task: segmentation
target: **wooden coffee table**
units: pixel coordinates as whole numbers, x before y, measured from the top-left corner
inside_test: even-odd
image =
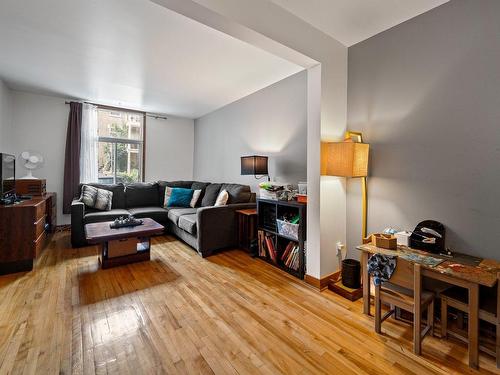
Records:
[[[100,245],[101,249],[101,253],[99,260],[103,269],[131,263],[150,260],[150,249],[151,245],[150,236],[163,233],[164,227],[155,221],[149,218],[143,218],[143,224],[133,227],[126,227],[114,229],[110,228],[111,222],[105,222],[86,224],[85,229],[87,243]]]

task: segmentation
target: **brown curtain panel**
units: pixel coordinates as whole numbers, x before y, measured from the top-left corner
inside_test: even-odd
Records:
[[[64,177],[63,198],[63,214],[71,214],[71,205],[72,201],[77,194],[80,180],[80,162],[81,140],[82,112],[83,104],[76,102],[71,102],[68,120],[65,155]]]

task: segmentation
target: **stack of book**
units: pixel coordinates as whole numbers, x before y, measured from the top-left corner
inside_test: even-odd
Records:
[[[299,266],[299,258],[300,248],[297,242],[290,241],[284,251],[281,257],[281,259],[286,267],[290,268],[294,270],[298,270]]]
[[[259,256],[261,257],[265,257],[268,255],[271,260],[275,263],[277,263],[277,254],[276,249],[274,243],[274,239],[272,235],[268,235],[263,231],[259,231],[258,233],[259,251]]]

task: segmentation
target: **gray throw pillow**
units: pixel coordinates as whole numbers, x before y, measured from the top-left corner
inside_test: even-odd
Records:
[[[221,184],[217,183],[215,183],[207,186],[205,190],[205,193],[202,200],[201,205],[203,207],[212,206],[214,205],[219,194],[221,188]]]
[[[113,192],[104,189],[100,189],[89,185],[83,185],[82,188],[80,200],[82,202],[88,207],[107,211],[111,210],[112,206],[112,202]]]

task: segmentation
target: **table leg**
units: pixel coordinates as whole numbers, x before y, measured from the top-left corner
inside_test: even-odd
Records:
[[[363,313],[370,316],[370,280],[367,267],[368,257],[368,253],[364,251],[361,254],[362,281],[363,287]]]
[[[469,355],[469,367],[476,369],[478,368],[478,355],[479,343],[478,339],[479,329],[479,288],[478,284],[473,284],[469,286],[469,325],[468,329],[469,349],[468,347]]]

